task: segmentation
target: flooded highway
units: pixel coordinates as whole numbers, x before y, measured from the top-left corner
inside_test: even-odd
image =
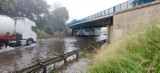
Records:
[[[47,60],[49,60],[63,54],[65,54],[69,52],[71,52],[78,49],[85,49],[91,52],[95,47],[97,47],[96,43],[97,39],[96,37],[96,39],[92,37],[65,37],[57,38],[56,36],[55,40],[51,41],[45,41],[34,44],[30,46],[25,46],[13,48],[7,47],[9,48],[1,49],[0,52],[0,73],[10,73],[21,70],[25,68],[27,68],[33,65],[43,62]]]

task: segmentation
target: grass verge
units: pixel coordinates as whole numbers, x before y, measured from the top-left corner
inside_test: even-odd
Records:
[[[88,69],[88,73],[160,73],[160,21],[158,21],[141,29],[134,32],[133,33],[123,37],[120,39],[108,45],[105,49],[101,49],[94,57],[93,62],[92,61]]]

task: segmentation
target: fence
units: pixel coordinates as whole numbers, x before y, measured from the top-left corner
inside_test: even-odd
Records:
[[[69,53],[62,55],[59,56],[54,58],[41,63],[39,63],[28,68],[24,69],[20,71],[16,71],[15,73],[50,73],[53,69],[57,69],[63,66],[63,65],[67,65],[67,63],[71,62],[79,58],[79,54],[80,50],[75,50],[77,51],[73,51]]]

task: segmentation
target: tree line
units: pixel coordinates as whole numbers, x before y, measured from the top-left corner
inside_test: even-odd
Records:
[[[36,23],[39,30],[44,31],[49,34],[52,35],[55,33],[53,32],[58,30],[61,31],[65,29],[65,25],[67,20],[68,20],[69,16],[68,11],[65,7],[60,6],[52,10],[51,11],[50,4],[49,6],[45,0],[0,0],[0,14],[2,15],[6,15],[12,18],[17,17],[26,17],[30,19]]]

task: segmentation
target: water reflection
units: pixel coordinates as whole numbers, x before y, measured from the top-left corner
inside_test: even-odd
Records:
[[[78,41],[77,40],[76,38],[66,38],[64,39],[65,45],[65,53],[64,51],[65,54],[69,52],[71,52],[78,49],[81,49],[79,48],[74,44]]]

